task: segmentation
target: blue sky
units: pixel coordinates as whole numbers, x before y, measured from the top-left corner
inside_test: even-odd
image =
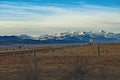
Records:
[[[94,31],[105,30],[118,33],[119,31],[120,33],[120,0],[0,0],[0,35],[14,35],[27,34],[35,36],[39,36],[40,34],[44,34],[54,32],[74,31],[84,31],[82,30],[89,31]]]
[[[41,5],[53,4],[54,3],[61,4],[65,4],[69,5],[67,4],[74,5],[79,5],[79,3],[84,3],[97,5],[108,6],[115,6],[113,7],[117,6],[115,7],[120,6],[119,3],[120,5],[120,1],[118,0],[0,0],[2,2],[6,2],[4,1],[9,2],[13,2],[17,3],[22,2],[31,3]]]

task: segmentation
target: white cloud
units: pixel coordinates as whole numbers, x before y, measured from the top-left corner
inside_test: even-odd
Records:
[[[67,7],[49,6],[42,6],[24,5],[18,5],[20,6],[13,4],[0,4],[0,30],[5,29],[17,29],[21,30],[21,33],[23,32],[22,30],[27,28],[28,29],[32,32],[37,31],[32,29],[47,29],[47,32],[49,28],[53,29],[53,33],[54,31],[54,29],[61,29],[61,31],[65,28],[87,29],[87,30],[91,29],[96,30],[101,28],[104,29],[112,30],[114,29],[118,32],[120,31],[116,28],[119,28],[120,24],[120,13],[119,8],[115,8],[99,6],[89,5],[84,5],[77,7]]]

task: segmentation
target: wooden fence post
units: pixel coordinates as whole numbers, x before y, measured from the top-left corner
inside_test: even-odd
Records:
[[[98,61],[99,65],[102,65],[101,58],[100,48],[98,44]]]
[[[34,66],[34,70],[36,71],[33,72],[34,78],[35,80],[39,80],[39,67],[37,59],[37,55],[35,51],[35,49],[33,49],[33,54],[34,64],[33,62]]]

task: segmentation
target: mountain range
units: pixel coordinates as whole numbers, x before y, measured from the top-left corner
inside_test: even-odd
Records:
[[[99,32],[95,32],[97,33],[91,31],[89,32],[84,31],[82,32],[78,31],[74,32],[69,32],[71,31],[60,33],[54,33],[43,35],[42,35],[39,37],[34,37],[26,35],[14,36],[16,35],[8,36],[0,36],[0,44],[51,44],[66,43],[70,43],[68,44],[77,43],[91,43],[89,42],[96,43],[120,43],[120,33],[117,33],[107,32],[103,30]]]

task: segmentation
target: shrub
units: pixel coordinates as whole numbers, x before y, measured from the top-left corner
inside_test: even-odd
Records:
[[[71,65],[73,66],[71,70],[67,72],[68,73],[64,75],[61,80],[80,80],[80,78],[81,78],[85,75],[87,74],[88,70],[87,64],[87,60],[79,60],[77,61],[73,64]]]
[[[32,56],[28,56],[26,54],[24,58],[23,71],[23,76],[25,80],[40,80],[40,66],[39,66],[36,53],[33,51],[33,55]]]

